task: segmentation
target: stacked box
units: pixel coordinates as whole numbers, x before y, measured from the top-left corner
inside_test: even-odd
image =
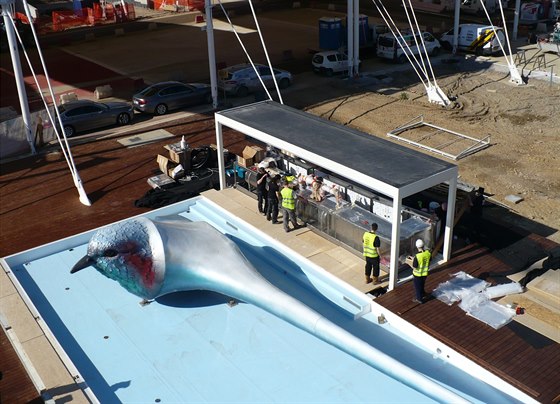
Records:
[[[162,155],[158,155],[157,157],[157,161],[160,171],[165,174],[173,178],[173,170],[179,165],[168,158]]]
[[[237,156],[237,161],[239,165],[247,168],[252,166],[258,163],[264,159],[265,155],[265,150],[258,146],[246,146],[243,151],[241,156]]]
[[[178,143],[170,144],[163,147],[169,151],[169,159],[174,162],[178,164],[182,163],[182,160],[186,151],[186,150],[182,149],[181,146],[180,142],[176,142]]]

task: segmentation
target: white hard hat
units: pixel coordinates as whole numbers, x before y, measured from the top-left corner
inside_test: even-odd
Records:
[[[424,247],[424,243],[423,240],[419,239],[417,239],[415,243],[416,247],[418,248],[422,248]]]

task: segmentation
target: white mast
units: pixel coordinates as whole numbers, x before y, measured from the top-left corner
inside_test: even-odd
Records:
[[[33,134],[31,130],[30,123],[31,121],[28,100],[23,79],[19,54],[18,44],[15,37],[14,28],[11,21],[14,5],[14,0],[0,0],[0,4],[10,51],[19,98],[23,123],[26,137],[30,147],[32,155],[36,153]]]
[[[13,0],[0,0],[5,27],[10,45],[10,50],[14,67],[14,74],[22,107],[22,117],[27,130],[26,134],[32,150],[32,153],[36,153],[34,142],[29,125],[29,110],[25,88],[23,85],[23,76],[19,59],[19,52],[17,44],[14,37],[15,25],[12,18],[11,12],[13,8]],[[92,205],[84,189],[79,175],[74,163],[56,104],[55,94],[52,89],[44,60],[35,30],[32,17],[26,0],[22,1],[26,15],[30,23],[30,28],[33,35],[39,57],[49,89],[50,93],[63,135],[64,141],[63,143],[56,128],[55,122],[53,120],[53,128],[66,158],[75,185],[79,194],[79,199],[81,203],[87,206]],[[49,116],[48,106],[43,97],[42,98]],[[35,78],[35,74],[30,63],[31,69]]]

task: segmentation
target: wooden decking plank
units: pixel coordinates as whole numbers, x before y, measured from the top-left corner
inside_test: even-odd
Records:
[[[0,362],[1,366],[0,370],[1,374],[0,381],[0,402],[5,403],[19,403],[42,402],[41,398],[32,381],[28,375],[16,352],[8,338],[3,327],[0,331]]]
[[[509,383],[519,388],[536,399],[541,395],[538,391],[534,390],[530,387],[525,385],[509,375],[496,368],[489,363],[483,359],[479,357],[471,357],[472,360],[505,380]],[[435,337],[454,349],[467,356],[470,356],[468,351],[465,351],[462,346],[457,344],[453,341],[444,336],[439,334],[432,330],[424,324],[418,324],[418,327],[431,334]]]
[[[527,334],[536,333],[528,329],[523,329],[521,324],[513,323],[496,330],[463,312],[456,303],[446,307],[442,302],[429,301],[425,304],[411,307],[405,301],[413,292],[412,284],[399,286],[399,291],[393,297],[389,298],[393,291],[382,297],[378,302],[391,310],[397,306],[401,311],[401,316],[430,334],[463,354],[472,360],[538,400],[548,402],[557,396],[560,385],[557,381],[560,374],[560,344],[553,342],[548,346],[535,348],[526,340]],[[426,283],[426,289],[431,290],[450,278],[451,274],[461,271],[468,273],[475,277],[485,277],[492,273],[496,275],[486,279],[493,284],[506,274],[516,269],[511,262],[505,262],[500,255],[483,247],[471,247],[461,250],[462,254],[455,254],[449,262],[439,267],[437,271],[431,272]],[[530,235],[529,244],[547,249],[558,248],[557,244],[536,235]],[[545,337],[539,335],[537,339]],[[541,251],[537,254],[545,254]]]

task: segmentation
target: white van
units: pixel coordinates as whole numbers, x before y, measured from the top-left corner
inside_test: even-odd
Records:
[[[473,24],[460,24],[458,35],[458,50],[475,52],[478,55],[491,55],[501,50],[499,43],[505,46],[505,35],[503,29],[499,27],[494,27],[499,38],[496,38],[493,27],[489,25]],[[452,49],[453,43],[454,30],[452,29],[441,36],[440,40],[443,47],[447,49]]]
[[[379,35],[377,45],[377,56],[395,61],[399,63],[404,63],[408,60],[397,40],[391,33],[386,33],[388,34]],[[423,32],[422,34],[425,46],[427,51],[430,56],[434,56],[438,55],[441,49],[440,43],[430,32]],[[418,55],[419,53],[416,43],[417,42],[420,48],[423,49],[419,33],[415,43],[414,35],[409,34],[403,34],[403,38],[414,55]],[[402,40],[399,36],[399,42]]]

